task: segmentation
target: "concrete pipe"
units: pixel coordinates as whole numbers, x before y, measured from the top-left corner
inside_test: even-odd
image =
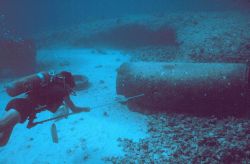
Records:
[[[116,80],[117,86],[116,87],[117,93],[128,97],[144,93],[145,96],[130,100],[127,105],[133,109],[142,112],[150,112],[169,111],[189,113],[201,115],[219,115],[223,116],[230,115],[243,115],[247,113],[248,109],[249,70],[248,65],[244,64],[216,63],[172,63],[150,62],[132,62],[132,63],[123,63],[118,70],[117,81]]]

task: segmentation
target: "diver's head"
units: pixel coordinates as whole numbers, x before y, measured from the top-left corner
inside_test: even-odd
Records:
[[[76,86],[75,81],[73,76],[70,72],[66,71],[61,71],[61,72],[56,75],[56,77],[60,80],[58,81],[62,81],[64,85],[69,91],[70,93],[74,92],[73,90],[75,87]]]

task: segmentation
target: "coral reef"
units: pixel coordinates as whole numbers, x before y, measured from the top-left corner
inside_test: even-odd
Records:
[[[203,118],[185,115],[169,114],[160,114],[148,116],[148,129],[149,137],[142,139],[137,142],[127,139],[123,139],[119,138],[118,140],[125,153],[125,156],[113,157],[107,157],[102,160],[107,162],[118,163],[174,163],[245,163],[250,160],[250,122],[249,120],[230,117],[223,119],[219,119],[215,117]]]

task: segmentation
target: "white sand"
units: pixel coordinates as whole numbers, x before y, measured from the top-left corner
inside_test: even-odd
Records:
[[[88,106],[92,108],[91,112],[87,113],[81,113],[56,122],[59,138],[59,144],[52,143],[50,131],[50,127],[53,122],[46,123],[37,126],[31,129],[26,129],[26,123],[17,125],[14,130],[9,142],[6,146],[0,149],[0,163],[8,164],[23,163],[27,164],[32,163],[40,164],[47,163],[96,163],[105,163],[100,159],[106,156],[117,155],[123,155],[123,152],[119,146],[117,140],[119,137],[132,139],[136,141],[142,138],[146,137],[146,116],[131,111],[125,106],[115,102],[114,99],[116,95],[115,88],[116,70],[122,62],[129,60],[127,56],[112,50],[106,52],[80,49],[50,49],[48,50],[40,50],[38,53],[38,59],[39,63],[47,64],[51,65],[49,69],[58,70],[68,70],[74,73],[86,75],[89,79],[92,85],[88,90],[78,92],[77,96],[72,98],[75,103],[80,106]],[[1,93],[1,109],[3,109],[10,98],[5,93]],[[51,117],[49,111],[38,115],[40,120]],[[108,117],[103,115],[104,111],[108,113]],[[105,82],[100,82],[101,79]]]

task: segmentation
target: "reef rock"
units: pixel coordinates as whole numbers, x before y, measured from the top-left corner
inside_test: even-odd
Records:
[[[19,41],[13,40],[0,40],[0,59],[1,57],[0,64],[0,77],[22,76],[35,72],[36,58],[36,50],[34,42],[30,40],[17,40]]]

